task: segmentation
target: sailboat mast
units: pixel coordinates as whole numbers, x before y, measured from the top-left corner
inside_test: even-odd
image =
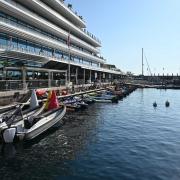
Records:
[[[144,57],[143,52],[143,47],[142,50],[142,75],[144,75],[143,65],[144,67],[143,59],[143,55]]]

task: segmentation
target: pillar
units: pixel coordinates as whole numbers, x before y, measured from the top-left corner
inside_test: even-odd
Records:
[[[48,72],[48,86],[50,89],[51,85],[51,72]]]
[[[95,81],[97,78],[97,72],[95,72],[94,76],[95,74]]]
[[[111,83],[111,74],[109,74],[109,79]]]
[[[68,81],[67,83],[68,80],[67,79],[67,70],[65,73],[65,85],[67,86]]]
[[[68,86],[70,84],[71,80],[71,67],[69,62],[68,67]]]
[[[105,76],[106,78],[105,72],[103,72],[103,82],[105,82]]]
[[[76,67],[76,86],[78,83],[78,67]]]
[[[85,68],[84,71],[84,85],[85,83],[85,77],[86,79],[85,74]]]
[[[101,72],[99,72],[99,80],[101,83]]]
[[[27,90],[25,89],[27,89],[26,78],[26,71],[25,67],[22,67],[22,77],[23,85],[23,89]]]
[[[92,80],[91,75],[91,69],[90,71],[89,82],[91,83]]]

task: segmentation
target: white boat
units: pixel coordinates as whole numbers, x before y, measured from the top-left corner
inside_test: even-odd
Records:
[[[32,93],[31,98],[29,102],[18,105],[14,107],[14,109],[8,111],[1,114],[0,115],[0,132],[5,128],[8,126],[8,127],[12,125],[16,125],[26,117],[32,116],[32,115],[36,116],[43,112],[44,108],[44,105],[40,106],[39,105],[35,91],[33,89]]]
[[[16,110],[17,106],[21,105],[22,107],[29,104],[30,100],[30,95],[31,97],[34,92],[33,90],[31,94],[31,91],[29,91],[24,97],[19,100],[19,102],[14,102],[13,104],[9,105],[1,106],[0,109],[0,116],[3,114],[8,113],[8,111],[12,111],[11,112]]]
[[[7,113],[0,114],[0,122],[7,121],[13,120],[12,121],[14,122],[19,121],[24,118],[33,114],[37,112],[42,112],[43,108],[43,106],[39,106],[32,108],[28,105],[25,107],[21,107],[23,106],[16,107],[16,109],[11,111],[5,112]],[[1,123],[0,126],[1,128]]]
[[[19,121],[19,123],[11,125],[10,127],[7,126],[2,132],[2,137],[4,142],[7,143],[12,143],[14,140],[16,136],[18,140],[29,140],[33,139],[44,132],[48,129],[60,122],[64,116],[66,112],[66,106],[64,106],[61,108],[54,109],[37,116],[30,116],[26,118],[21,121]]]
[[[48,129],[60,122],[64,116],[66,112],[66,107],[67,106],[63,105],[60,107],[56,96],[56,92],[55,91],[49,92],[49,97],[46,102],[40,109],[37,113],[32,111],[28,113],[32,113],[27,115],[23,117],[23,115],[21,120],[17,121],[13,117],[12,122],[10,122],[4,121],[1,125],[1,132],[2,138],[5,143],[10,143],[14,142],[15,139],[20,140],[30,140],[36,137],[41,134]],[[37,97],[35,91],[32,94],[31,99],[30,106],[34,108],[35,108],[39,105],[37,99]]]
[[[30,140],[36,137],[44,132],[48,129],[60,122],[64,116],[66,112],[66,106],[61,107],[63,108],[58,108],[56,109],[43,114],[39,117],[36,118],[39,119],[30,129],[23,128],[23,131],[21,132],[17,132],[17,136],[19,134],[21,135],[23,132],[25,136],[24,137],[25,140]]]
[[[95,102],[97,102],[102,103],[100,102],[105,103],[118,103],[118,98],[116,96],[108,95],[104,95],[100,96],[94,96],[93,98]]]
[[[0,114],[3,114],[7,112],[15,109],[17,105],[18,104],[12,104],[14,105],[9,105],[0,107]]]

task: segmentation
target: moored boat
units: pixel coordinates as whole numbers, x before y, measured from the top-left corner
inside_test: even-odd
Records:
[[[100,94],[100,93],[96,96],[90,96],[96,101],[94,102],[99,102],[106,103],[104,102],[118,103],[118,99],[117,96],[110,94],[109,94],[105,91],[103,92]]]
[[[30,140],[36,137],[44,132],[48,129],[55,125],[57,123],[61,121],[64,116],[66,112],[66,106],[63,106],[63,108],[57,108],[50,111],[44,113],[39,116],[35,117],[32,119],[31,120],[32,126],[24,125],[24,127],[20,128],[22,127],[18,128],[21,129],[22,130],[17,131],[16,135],[21,139],[23,138],[25,140]],[[29,122],[28,119],[27,122]]]
[[[81,98],[77,97],[71,97],[67,98],[67,99],[63,101],[63,105],[64,104],[68,107],[76,107],[76,109],[79,108],[80,109],[84,109],[88,107],[88,104],[84,102]]]
[[[14,125],[19,121],[20,121],[24,118],[28,116],[30,116],[34,114],[38,115],[38,114],[42,112],[43,108],[40,104],[39,106],[39,102],[38,102],[35,90],[33,90],[30,98],[27,103],[20,104],[16,106],[12,109],[4,112],[5,113],[0,114],[0,131],[2,126],[3,128],[4,124],[7,124],[8,126],[13,124]]]
[[[41,134],[48,129],[60,121],[61,121],[64,116],[66,112],[66,106],[59,107],[59,104],[56,97],[55,91],[53,91],[50,97],[51,97],[44,106],[43,104],[43,111],[40,112],[42,113],[37,114],[33,114],[29,116],[27,116],[17,123],[16,124],[14,123],[8,125],[7,123],[4,125],[1,132],[3,141],[6,143],[12,143],[15,139],[22,140],[29,140],[34,138]],[[45,108],[48,108],[46,111]]]

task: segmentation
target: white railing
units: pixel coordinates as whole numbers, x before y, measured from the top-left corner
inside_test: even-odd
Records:
[[[45,19],[39,16],[35,13],[32,12],[26,8],[17,3],[12,0],[4,0],[17,8],[21,9],[20,10],[25,12],[29,14],[37,19],[45,20],[46,22],[46,26],[47,24],[50,25],[50,27],[52,27],[52,23],[47,22]],[[78,32],[84,32],[83,34],[88,36],[89,37],[90,37],[94,40],[100,44],[100,40],[93,35],[87,31],[81,28],[77,27],[71,23],[66,20],[66,19],[62,17],[63,20],[75,30]],[[40,3],[42,4],[43,3],[39,2]],[[44,6],[45,4],[43,2]],[[60,17],[60,14],[59,15]]]
[[[61,43],[65,45],[67,45],[67,43],[62,41],[60,41],[55,38],[48,36],[48,34],[46,35],[43,34],[43,32],[41,33],[32,29],[30,29],[30,28],[17,23],[12,21],[12,20],[6,18],[0,17],[0,19],[1,21],[14,26],[15,27],[21,28],[21,29],[33,34],[36,34],[43,37],[44,35],[44,38],[50,41],[52,41],[52,40],[57,43]],[[82,43],[82,47],[83,46],[89,50],[97,53],[98,51],[99,53],[99,49],[96,49],[90,46],[83,42],[79,39],[77,40],[81,43],[80,44]],[[91,55],[92,55],[91,53],[86,51],[82,50],[82,52],[85,52]],[[79,50],[79,48],[75,46],[71,46],[74,48],[78,50]],[[97,57],[99,56],[94,56]]]
[[[23,85],[23,81],[21,80],[0,80],[0,91],[18,90],[21,90],[25,88],[28,89],[47,88],[54,87],[58,87],[65,86],[65,80],[61,79],[63,80],[50,80],[50,81],[46,79],[37,80],[35,79],[33,80],[26,80]]]
[[[11,45],[7,46],[5,45],[1,45],[0,43],[0,49],[5,49],[7,51],[15,51],[25,53],[36,56],[40,56],[45,58],[49,58],[49,60],[53,60],[58,61],[63,63],[63,62],[67,64],[70,63],[71,65],[75,65],[80,66],[85,69],[88,69],[97,71],[101,71],[109,73],[121,74],[121,72],[114,70],[112,70],[104,68],[96,67],[88,65],[82,63],[78,63],[71,60],[70,62],[69,59],[62,58],[58,58],[58,57],[52,55],[52,56],[46,54],[42,52],[39,53],[35,51],[30,50],[26,48],[21,48]]]
[[[78,17],[78,19],[84,23],[85,23],[85,20],[81,17],[83,16],[79,16],[76,11],[73,11],[73,9],[67,6],[64,2],[64,0],[57,0],[60,4],[71,12],[77,17]]]

